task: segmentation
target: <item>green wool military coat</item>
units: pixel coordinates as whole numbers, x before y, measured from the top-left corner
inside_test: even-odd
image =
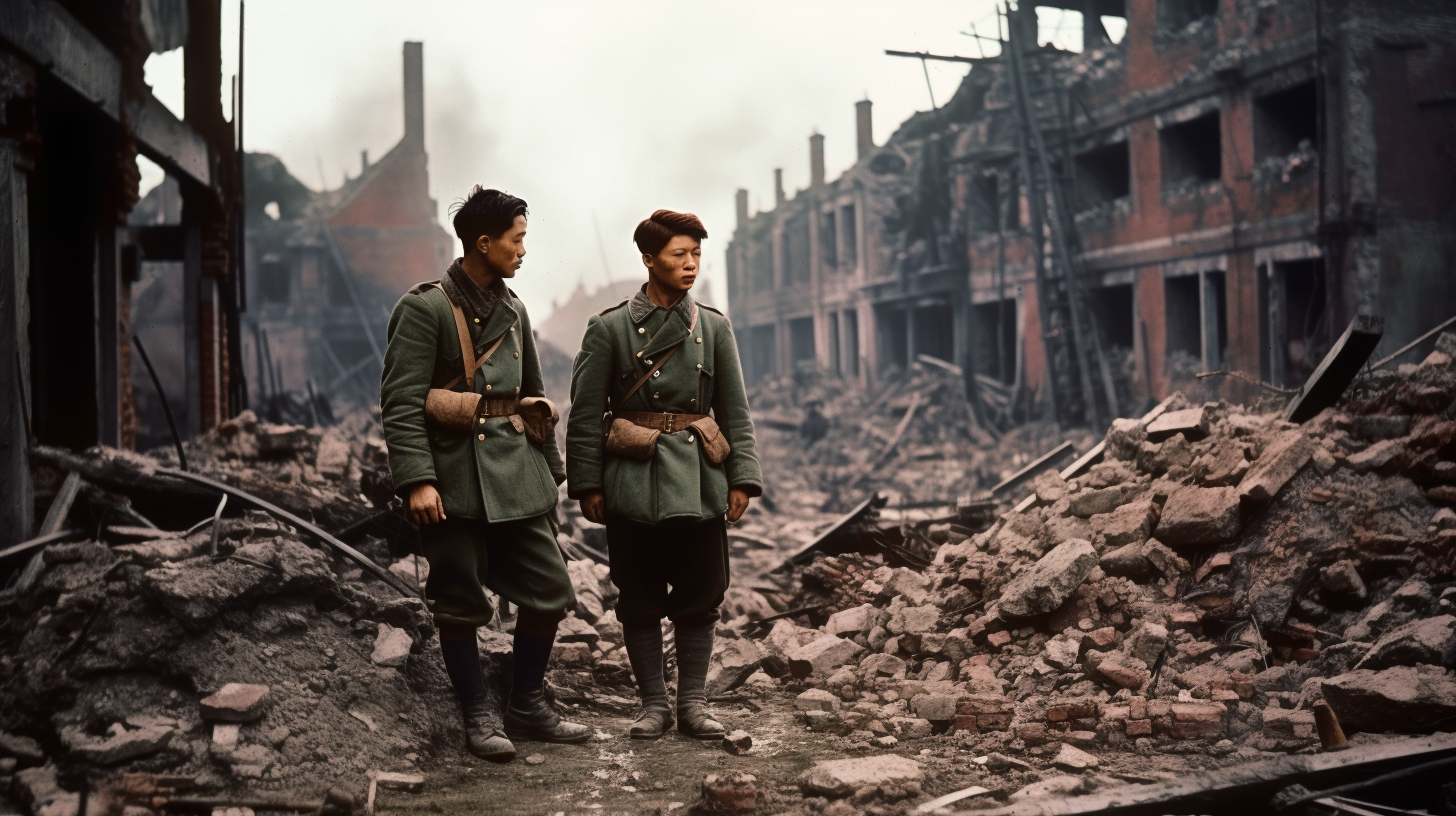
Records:
[[[382,419],[395,489],[403,498],[419,483],[433,483],[441,495],[446,516],[501,522],[538,516],[553,509],[558,498],[557,485],[566,478],[553,434],[542,444],[533,443],[505,417],[486,418],[470,434],[451,432],[429,425],[424,413],[427,392],[465,373],[456,324],[448,299],[439,288],[429,283],[416,285],[396,305],[390,317],[381,390]],[[458,383],[453,390],[477,392],[492,398],[545,396],[539,359],[525,305],[507,288],[483,325],[469,325],[477,360],[504,332],[507,336],[488,362],[477,370],[474,383]]]
[[[703,520],[725,513],[729,490],[733,486],[758,496],[763,488],[753,428],[734,339],[728,319],[717,310],[695,303],[688,293],[671,309],[661,309],[646,299],[645,288],[630,300],[590,318],[573,370],[567,438],[568,494],[577,500],[593,492],[603,492],[607,514],[650,524],[672,519]],[[642,461],[612,456],[604,453],[604,412],[611,410],[713,415],[733,450],[722,465],[710,464],[692,430],[660,434],[653,460]],[[624,406],[620,399],[663,353],[676,346],[680,348]]]

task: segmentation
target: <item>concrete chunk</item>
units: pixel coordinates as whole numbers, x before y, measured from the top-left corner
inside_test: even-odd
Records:
[[[79,727],[62,728],[60,736],[72,756],[94,764],[111,765],[155,753],[168,744],[175,733],[175,729],[168,726],[153,726],[130,730],[118,722],[112,726],[105,738],[92,737]]]
[[[234,683],[227,683],[215,693],[202,699],[199,703],[200,715],[203,720],[217,722],[251,722],[263,716],[269,703],[269,686],[265,685]]]
[[[413,641],[408,632],[385,623],[379,623],[376,639],[371,659],[377,665],[388,667],[402,667],[408,660]]]
[[[1099,763],[1099,759],[1095,756],[1074,746],[1064,743],[1052,762],[1057,767],[1067,770],[1080,772],[1096,767]]]
[[[1208,406],[1201,406],[1181,410],[1166,412],[1155,419],[1147,426],[1147,439],[1153,442],[1160,442],[1180,433],[1192,441],[1206,437],[1209,431],[1210,419]]]
[[[711,656],[707,678],[707,693],[710,697],[725,694],[741,685],[760,665],[765,655],[762,649],[753,641],[742,638],[725,638],[717,640]]]
[[[1432,666],[1400,666],[1379,671],[1360,669],[1322,681],[1320,690],[1345,729],[1376,732],[1395,731],[1414,733],[1429,733],[1456,716],[1456,680],[1448,676],[1441,668]]]
[[[1053,611],[1059,607],[1086,578],[1097,564],[1097,555],[1094,547],[1087,540],[1073,539],[1059,545],[1006,585],[997,604],[1002,618],[1027,617]]]
[[[1251,506],[1258,507],[1269,502],[1295,474],[1309,462],[1314,452],[1314,443],[1303,431],[1296,429],[1282,433],[1266,446],[1263,452],[1239,483],[1240,500]]]
[[[852,661],[863,651],[862,647],[848,640],[832,636],[823,636],[791,651],[788,656],[790,672],[796,677],[826,676],[836,669]]]
[[[1449,614],[1416,620],[1393,629],[1379,639],[1356,667],[1360,669],[1381,669],[1399,665],[1427,664],[1448,666],[1456,663],[1456,618]]]
[[[1240,499],[1238,490],[1231,487],[1206,488],[1187,486],[1176,491],[1168,498],[1156,530],[1157,539],[1173,548],[1206,546],[1226,542],[1236,537],[1240,529]]]
[[[1150,535],[1155,516],[1153,503],[1149,499],[1126,503],[1109,513],[1092,516],[1089,520],[1093,530],[1103,535],[1107,547],[1119,547],[1135,544],[1139,545],[1146,541]]]
[[[922,766],[913,760],[893,754],[818,762],[799,777],[798,783],[805,794],[839,798],[848,797],[862,788],[895,784],[919,783],[924,777]]]
[[[841,611],[830,616],[824,627],[824,631],[832,635],[844,637],[867,632],[875,625],[879,612],[877,608],[869,604],[866,604]]]

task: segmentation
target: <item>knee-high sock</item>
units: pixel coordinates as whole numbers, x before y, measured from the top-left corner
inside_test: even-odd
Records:
[[[623,624],[624,643],[637,684],[640,697],[644,704],[655,703],[666,704],[667,692],[664,679],[663,644],[660,623],[654,622],[650,624]]]
[[[554,643],[554,638],[524,633],[518,627],[513,639],[513,681],[511,697],[513,703],[526,700],[542,692],[546,670]]]
[[[441,651],[446,670],[458,699],[462,706],[482,702],[488,697],[476,639],[473,635],[467,639],[447,639],[441,641]]]
[[[678,682],[678,703],[680,707],[684,701],[706,702],[706,680],[713,648],[715,623],[692,625],[677,625],[676,630],[676,646],[679,677]]]

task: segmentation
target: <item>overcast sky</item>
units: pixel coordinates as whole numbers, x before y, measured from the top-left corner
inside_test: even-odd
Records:
[[[992,0],[916,0],[907,4],[865,0],[674,2],[538,2],[329,0],[249,0],[246,12],[245,149],[277,154],[296,177],[314,189],[332,188],[359,171],[361,149],[379,158],[402,136],[401,50],[404,40],[423,41],[431,192],[448,229],[448,206],[477,182],[525,197],[531,208],[527,259],[513,286],[540,319],[582,279],[592,289],[608,278],[645,275],[629,237],[636,223],[658,207],[697,212],[709,229],[704,268],[710,303],[726,305],[723,251],[733,229],[733,191],[746,187],[753,211],[772,205],[772,169],[783,166],[789,192],[808,185],[807,137],[816,130],[824,134],[830,179],[854,160],[854,101],[867,97],[874,102],[875,140],[881,144],[906,117],[931,105],[920,61],[884,56],[885,48],[979,55],[970,27],[995,35]],[[147,78],[162,101],[181,110],[181,52],[152,56]],[[928,63],[936,102],[945,103],[967,70],[963,64]],[[236,71],[236,0],[225,0],[225,79]],[[594,232],[593,217],[600,225],[605,261]]]

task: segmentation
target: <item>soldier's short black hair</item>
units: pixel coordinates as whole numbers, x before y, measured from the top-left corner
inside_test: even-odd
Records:
[[[465,199],[452,206],[453,216],[452,221],[456,235],[461,240],[465,254],[469,254],[479,237],[497,238],[512,226],[516,217],[528,215],[527,201],[505,192],[476,185]]]

